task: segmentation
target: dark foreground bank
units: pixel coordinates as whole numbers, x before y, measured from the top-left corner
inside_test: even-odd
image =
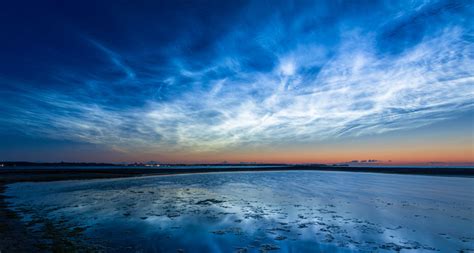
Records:
[[[418,168],[396,167],[385,168],[357,167],[315,166],[301,166],[255,167],[221,167],[181,168],[177,169],[172,167],[158,168],[109,167],[93,168],[77,168],[73,167],[61,168],[10,168],[0,169],[0,252],[63,252],[86,251],[90,250],[77,243],[77,240],[69,240],[75,236],[52,226],[48,226],[40,231],[31,229],[31,224],[23,224],[17,214],[8,209],[8,199],[3,194],[6,184],[21,182],[35,182],[65,180],[78,180],[108,178],[131,177],[157,175],[184,174],[197,173],[228,172],[263,171],[280,171],[303,170],[332,171],[383,173],[447,176],[474,177],[474,170],[469,168]]]

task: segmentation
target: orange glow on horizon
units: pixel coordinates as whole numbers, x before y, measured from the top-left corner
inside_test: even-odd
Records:
[[[154,160],[166,163],[220,163],[224,161],[231,163],[247,162],[268,163],[323,163],[328,164],[349,162],[355,160],[378,160],[377,164],[396,165],[423,164],[431,163],[460,164],[474,164],[474,147],[470,144],[468,145],[436,146],[432,145],[423,147],[417,146],[410,147],[406,146],[385,148],[369,147],[344,149],[340,148],[326,149],[321,148],[309,149],[270,150],[254,150],[234,152],[215,152],[199,153],[195,152],[183,153],[173,153],[156,155],[150,154],[143,156],[138,156],[136,159],[143,161],[150,160]]]

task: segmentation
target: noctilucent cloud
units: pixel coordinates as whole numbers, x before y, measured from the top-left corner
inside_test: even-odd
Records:
[[[474,48],[474,1],[127,1],[9,1],[0,7],[0,24],[2,35],[0,42],[0,136],[4,140],[0,146],[0,160],[35,160],[118,161],[130,159],[156,159],[166,161],[211,161],[342,162],[346,159],[374,159],[404,162],[473,162]]]

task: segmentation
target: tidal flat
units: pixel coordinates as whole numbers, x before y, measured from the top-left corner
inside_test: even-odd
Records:
[[[5,191],[8,201],[8,208],[18,214],[30,230],[43,230],[49,226],[68,235],[69,242],[95,251],[116,252],[363,252],[474,252],[474,178],[423,176],[343,172],[299,171],[274,172],[234,172],[140,177],[134,178],[104,179],[9,184]]]

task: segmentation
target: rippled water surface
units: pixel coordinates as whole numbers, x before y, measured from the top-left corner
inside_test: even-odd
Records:
[[[20,212],[27,221],[39,216],[44,216],[71,229],[79,228],[90,243],[100,245],[110,252],[146,251],[151,252],[235,252],[277,251],[282,252],[344,252],[365,251],[440,252],[474,251],[474,178],[417,176],[340,172],[295,172],[219,173],[118,179],[37,183],[21,183],[10,185],[6,194],[11,196],[12,208]]]

